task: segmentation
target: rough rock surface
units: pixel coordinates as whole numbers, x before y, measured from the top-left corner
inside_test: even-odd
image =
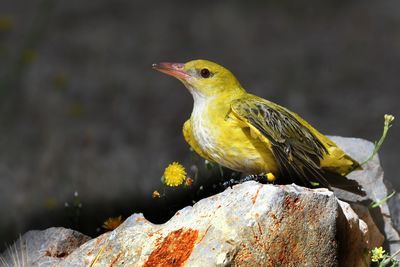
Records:
[[[117,266],[131,264],[142,266],[229,266],[364,266],[368,260],[367,251],[382,244],[383,237],[378,228],[384,233],[393,254],[400,238],[389,215],[397,209],[398,195],[389,201],[391,210],[385,202],[379,208],[371,209],[355,202],[366,199],[339,191],[334,194],[325,189],[308,189],[294,185],[279,186],[271,185],[263,185],[253,182],[246,182],[209,198],[201,200],[192,207],[187,207],[181,210],[169,221],[162,225],[155,225],[149,222],[140,214],[134,214],[115,230],[88,241],[75,250],[73,250],[89,238],[85,236],[79,236],[79,241],[70,246],[64,244],[67,239],[59,232],[70,231],[68,236],[74,236],[72,230],[53,228],[43,231],[30,231],[21,238],[24,242],[16,241],[26,245],[25,255],[30,261],[30,266],[91,266]],[[353,173],[348,176],[358,181],[365,189],[370,199],[375,200],[381,199],[392,192],[390,186],[384,184],[382,168],[379,163],[379,159],[376,155],[362,170]],[[361,162],[372,152],[373,144],[364,140],[351,138],[330,137],[355,159]],[[2,257],[9,261],[6,251]],[[338,200],[337,196],[351,204]],[[31,243],[30,239],[39,241]]]
[[[338,229],[340,264],[339,266],[359,266],[365,267],[369,260],[368,251],[375,247],[381,246],[384,240],[384,236],[380,232],[369,213],[368,208],[357,204],[350,205],[344,201],[339,201],[342,210],[344,214],[345,218],[340,218],[338,224],[339,229]]]
[[[356,180],[363,187],[367,194],[365,198],[360,199],[358,196],[344,192],[336,192],[337,196],[350,202],[354,202],[369,199],[375,201],[382,199],[391,194],[394,190],[388,179],[384,179],[384,172],[381,166],[378,155],[375,155],[367,164],[363,165],[363,170],[351,172],[348,176],[348,178]],[[385,235],[385,239],[390,249],[390,254],[393,254],[400,249],[400,237],[399,232],[400,228],[400,224],[395,225],[400,221],[400,199],[399,194],[397,194],[386,203],[382,203],[375,211],[373,214],[375,214],[374,218],[380,229]],[[329,137],[347,153],[359,162],[365,161],[372,152],[374,147],[374,144],[366,140],[355,138],[348,138],[333,136]],[[365,213],[358,207],[353,207],[360,216]],[[400,260],[400,256],[396,256],[398,260]]]
[[[0,257],[0,266],[52,266],[56,265],[65,257],[72,253],[77,248],[92,238],[76,231],[59,227],[57,228],[53,227],[42,231],[30,231],[26,233],[7,250]]]
[[[376,227],[370,227],[367,222],[361,220],[348,204],[338,201],[331,191],[324,189],[313,190],[293,185],[280,186],[264,185],[254,182],[246,182],[209,198],[201,200],[192,207],[187,207],[181,210],[169,221],[162,225],[155,225],[149,222],[140,214],[134,214],[115,230],[89,241],[58,262],[58,266],[97,266],[117,266],[121,265],[152,266],[311,266],[344,266],[351,261],[351,266],[362,266],[363,260],[362,252],[382,243],[383,239]]]

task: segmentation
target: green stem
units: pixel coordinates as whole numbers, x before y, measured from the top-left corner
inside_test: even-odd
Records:
[[[363,162],[360,164],[362,165],[366,164],[369,161],[374,157],[379,150],[383,143],[387,135],[389,129],[392,125],[392,120],[393,122],[394,118],[392,115],[386,115],[384,116],[385,120],[384,123],[384,127],[382,135],[378,142],[376,143],[373,151],[369,157]]]

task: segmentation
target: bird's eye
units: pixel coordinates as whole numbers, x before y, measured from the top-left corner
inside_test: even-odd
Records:
[[[207,78],[210,77],[211,73],[210,72],[207,68],[202,68],[204,69],[201,69],[200,73],[203,78]]]

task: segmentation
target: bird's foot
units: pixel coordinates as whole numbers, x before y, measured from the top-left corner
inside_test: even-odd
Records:
[[[247,175],[237,180],[233,179],[231,179],[222,183],[222,187],[225,189],[244,182],[250,181],[254,181],[265,184],[266,183],[271,183],[275,181],[276,179],[276,177],[271,173],[266,173],[268,174]]]

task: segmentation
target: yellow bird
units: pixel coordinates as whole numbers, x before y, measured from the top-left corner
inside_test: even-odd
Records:
[[[193,110],[190,118],[184,123],[183,132],[185,139],[189,144],[201,157],[236,171],[254,175],[271,173],[278,178],[290,178],[295,183],[311,187],[317,184],[328,188],[332,186],[342,188],[360,194],[364,194],[356,182],[342,177],[361,166],[344,152],[332,141],[314,128],[297,114],[277,104],[246,92],[234,75],[227,69],[215,63],[205,60],[194,60],[186,63],[165,63],[153,64],[153,68],[176,78],[182,82],[192,95],[194,100]]]

